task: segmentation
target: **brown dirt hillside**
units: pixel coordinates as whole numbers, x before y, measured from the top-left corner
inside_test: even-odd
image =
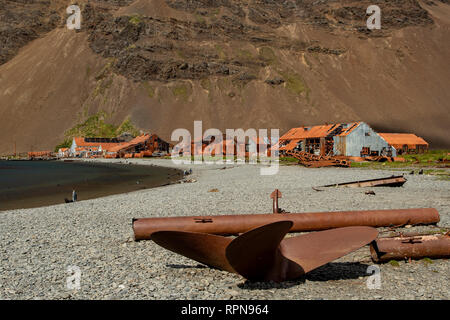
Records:
[[[293,126],[318,124],[326,122],[362,120],[385,132],[413,132],[430,141],[433,147],[450,147],[448,131],[450,103],[450,70],[447,66],[450,55],[450,6],[443,1],[387,0],[272,1],[264,0],[233,1],[179,0],[102,1],[81,2],[83,10],[82,31],[76,32],[59,27],[41,33],[37,39],[28,41],[0,66],[0,154],[12,153],[15,141],[18,151],[52,149],[65,138],[65,132],[100,111],[105,111],[107,122],[119,124],[128,117],[137,128],[158,133],[168,140],[175,128],[192,129],[193,120],[203,120],[204,128],[280,128],[281,134]],[[382,30],[367,31],[365,10],[369,4],[378,4],[382,10]]]

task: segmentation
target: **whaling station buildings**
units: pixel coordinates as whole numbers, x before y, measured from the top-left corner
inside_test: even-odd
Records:
[[[290,130],[279,139],[279,149],[280,155],[289,151],[301,151],[317,155],[328,155],[354,157],[379,156],[384,156],[395,157],[402,154],[409,153],[421,153],[428,150],[428,143],[421,138],[413,134],[404,134],[376,133],[366,122],[355,122],[351,123],[346,123],[328,124],[315,126],[294,128]]]
[[[256,143],[258,147],[258,152],[272,151],[278,148],[281,157],[290,152],[302,152],[319,156],[342,156],[354,158],[362,158],[370,156],[379,156],[396,157],[403,154],[414,153],[422,153],[427,151],[429,146],[425,140],[411,133],[378,133],[364,122],[327,124],[314,126],[303,126],[291,129],[279,138],[277,144],[271,145],[269,140],[263,140],[259,137],[256,141],[248,140],[246,147],[247,152],[249,144]],[[156,135],[146,133],[137,137],[123,136],[116,138],[104,138],[74,137],[70,148],[61,148],[56,156],[61,158],[66,157],[79,157],[132,158],[137,158],[166,155],[173,153],[184,154],[188,148],[180,150],[173,149],[173,145],[163,140]],[[207,139],[201,142],[201,150],[196,150],[197,154],[205,152],[211,153],[211,149],[217,150],[217,142],[212,139]],[[236,154],[236,139],[225,138],[223,140],[223,152],[231,150]],[[53,154],[49,151],[33,152],[28,153],[29,158],[45,158]],[[191,142],[191,151],[198,147],[198,143]],[[234,144],[234,148],[226,148],[230,143]]]

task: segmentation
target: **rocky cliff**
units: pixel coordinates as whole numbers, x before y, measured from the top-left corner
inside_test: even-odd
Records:
[[[449,147],[450,70],[447,66],[450,55],[450,6],[447,1],[387,0],[288,0],[284,1],[268,0],[153,0],[77,1],[82,10],[82,28],[78,31],[65,29],[67,1],[0,1],[0,135],[0,153],[11,153],[15,142],[19,151],[51,149],[65,138],[68,130],[100,112],[108,123],[119,124],[127,119],[138,128],[158,133],[168,140],[175,128],[192,129],[193,120],[202,120],[204,128],[280,128],[282,133],[294,126],[358,120],[366,121],[376,129],[388,132],[413,132],[429,140],[433,147]],[[382,30],[367,30],[366,8],[374,3],[382,10]]]

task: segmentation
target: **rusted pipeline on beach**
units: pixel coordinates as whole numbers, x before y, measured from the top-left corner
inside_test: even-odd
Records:
[[[450,258],[450,235],[448,234],[444,235],[440,234],[438,235],[428,235],[395,237],[379,238],[370,244],[370,248],[371,256],[373,261],[378,263],[393,260],[417,259],[428,258]]]
[[[222,235],[237,235],[258,227],[271,223],[288,220],[294,222],[289,232],[296,232],[317,231],[352,226],[360,226],[383,227],[396,226],[426,224],[434,224],[440,221],[439,212],[433,208],[420,208],[418,209],[406,209],[384,210],[327,212],[309,213],[263,214],[232,215],[212,216],[197,216],[133,219],[133,228],[135,240],[149,240],[152,233],[159,231],[176,231],[195,232]]]

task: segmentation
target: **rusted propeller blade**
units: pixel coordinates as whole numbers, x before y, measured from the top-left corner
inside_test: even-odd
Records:
[[[280,245],[281,254],[286,258],[293,261],[302,266],[306,273],[325,264],[341,257],[360,248],[376,239],[378,232],[375,228],[369,227],[345,227],[343,228],[333,229],[324,231],[316,232],[284,239]]]
[[[232,241],[232,239],[221,236],[201,233],[176,231],[160,231],[152,234],[151,239],[159,245],[167,249],[194,260],[212,267],[231,272],[235,272],[226,258],[225,253],[226,248]]]
[[[279,244],[292,226],[292,221],[281,221],[262,226],[249,231],[236,238],[230,243],[226,249],[226,256],[230,264],[237,273],[250,280],[265,280],[282,281],[285,277],[285,273],[288,268],[289,261],[283,258],[279,251]],[[301,275],[304,272],[299,270]]]
[[[290,238],[283,239],[293,225],[293,221],[278,221],[251,230],[234,239],[209,234],[178,231],[159,231],[152,234],[151,239],[161,246],[172,251],[207,265],[231,272],[237,273],[250,280],[267,281],[274,281],[279,282],[297,278],[314,269],[349,253],[373,241],[378,236],[378,231],[371,227],[348,227],[317,232]]]

